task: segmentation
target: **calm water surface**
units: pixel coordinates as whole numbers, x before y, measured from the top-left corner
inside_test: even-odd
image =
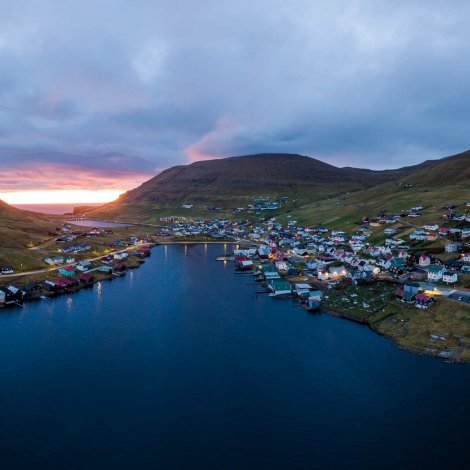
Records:
[[[75,207],[80,206],[97,207],[103,204],[95,203],[78,203],[74,204],[14,204],[14,206],[24,210],[49,214],[53,214],[60,215],[67,213],[72,213]]]
[[[111,282],[104,282],[72,296],[29,304],[22,310],[11,309],[0,312],[0,468],[154,468],[158,469],[219,468],[439,468],[464,467],[469,464],[470,368],[414,355],[398,349],[363,326],[322,314],[310,315],[287,300],[278,300],[255,294],[257,287],[250,276],[234,275],[232,265],[213,260],[224,251],[224,245],[180,245],[155,248],[151,258],[143,267]]]
[[[104,221],[100,220],[87,219],[85,220],[70,220],[70,224],[89,227],[109,227],[107,228],[127,227],[131,225],[129,224],[121,223]]]

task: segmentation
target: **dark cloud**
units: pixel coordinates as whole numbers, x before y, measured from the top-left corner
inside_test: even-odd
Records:
[[[470,64],[467,60],[470,44],[470,34],[466,22],[470,12],[470,5],[462,1],[447,3],[435,1],[307,1],[214,1],[164,0],[133,2],[115,1],[47,2],[18,0],[3,8],[0,20],[0,164],[0,169],[9,172],[0,185],[13,186],[15,169],[47,167],[51,182],[51,167],[73,169],[88,184],[93,184],[93,176],[124,181],[132,177],[144,178],[162,168],[203,158],[270,151],[304,153],[340,165],[382,168],[406,165],[464,150],[469,147],[468,128],[470,113]]]

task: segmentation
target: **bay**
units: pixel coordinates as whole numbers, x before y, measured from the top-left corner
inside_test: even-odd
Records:
[[[145,265],[119,278],[69,296],[26,304],[24,309],[6,309],[0,312],[0,463],[2,468],[264,468],[445,468],[468,465],[468,418],[470,414],[470,368],[402,351],[364,326],[323,314],[309,314],[290,301],[255,294],[258,287],[251,276],[235,275],[231,264],[215,261],[216,256],[232,251],[230,245],[159,245]]]

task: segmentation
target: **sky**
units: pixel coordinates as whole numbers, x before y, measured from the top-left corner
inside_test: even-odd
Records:
[[[0,1],[0,198],[11,201],[40,202],[81,193],[80,199],[108,199],[135,186],[168,167],[206,159],[265,152],[303,153],[335,165],[375,168],[395,168],[457,153],[470,148],[470,27],[470,3],[465,1],[366,0],[255,0],[151,0],[80,0]]]

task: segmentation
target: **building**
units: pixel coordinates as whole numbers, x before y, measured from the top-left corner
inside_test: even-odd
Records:
[[[428,280],[434,281],[438,281],[442,280],[444,269],[442,266],[433,266],[428,269]]]
[[[462,245],[461,243],[455,242],[449,242],[445,244],[445,252],[448,253],[455,253],[459,251]]]
[[[453,271],[445,271],[443,272],[442,281],[449,284],[453,284],[457,282],[458,280],[458,276],[457,272]]]

